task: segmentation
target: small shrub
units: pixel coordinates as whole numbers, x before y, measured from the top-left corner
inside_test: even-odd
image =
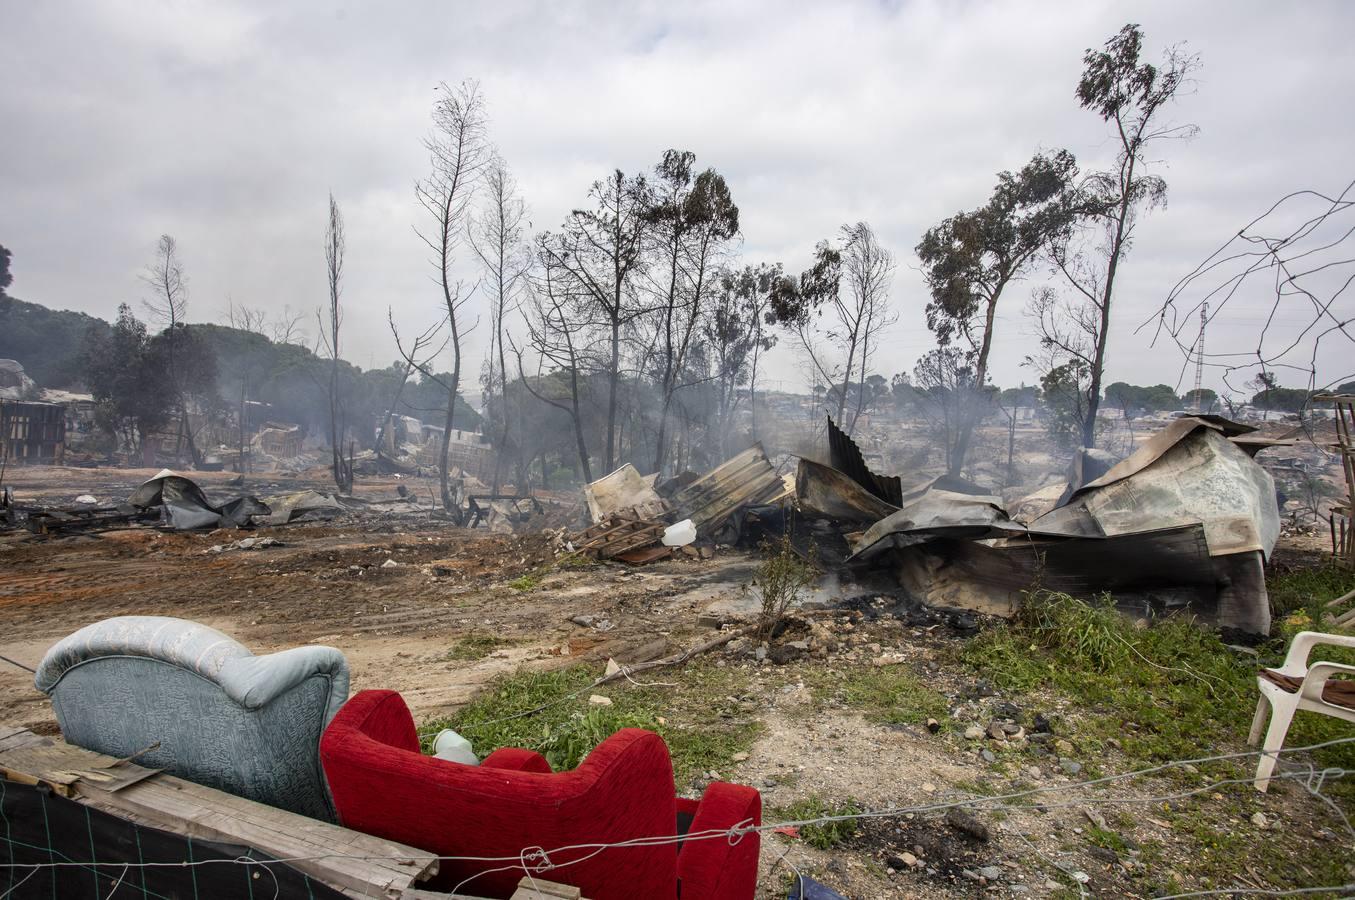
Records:
[[[540,585],[540,579],[536,574],[528,573],[508,582],[508,586],[513,589],[522,592],[529,592],[534,590]]]
[[[754,590],[761,604],[757,622],[757,634],[760,640],[769,641],[788,610],[798,599],[801,591],[815,582],[819,573],[815,566],[802,558],[793,547],[788,536],[783,536],[779,541],[762,543],[762,549],[766,555],[751,583],[745,590]]]

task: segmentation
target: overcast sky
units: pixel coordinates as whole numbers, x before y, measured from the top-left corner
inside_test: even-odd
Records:
[[[805,267],[815,242],[849,221],[868,220],[900,260],[892,295],[901,317],[875,365],[885,375],[907,370],[932,345],[921,314],[927,297],[912,249],[925,229],[951,213],[983,203],[999,170],[1019,168],[1036,150],[1067,146],[1086,168],[1109,163],[1114,153],[1103,123],[1073,99],[1083,56],[1130,20],[1142,23],[1153,60],[1167,44],[1183,41],[1204,61],[1193,92],[1167,112],[1173,121],[1199,124],[1197,139],[1165,147],[1159,171],[1171,183],[1170,206],[1146,219],[1120,277],[1108,380],[1178,383],[1181,351],[1133,329],[1157,308],[1174,283],[1280,196],[1305,187],[1338,194],[1352,178],[1355,4],[1344,2],[1043,2],[401,3],[0,0],[0,243],[13,251],[14,297],[112,318],[119,303],[145,295],[137,277],[163,231],[177,237],[190,282],[190,320],[222,321],[227,302],[312,313],[326,293],[322,241],[328,191],[341,202],[348,228],[346,357],[365,368],[396,358],[385,322],[388,305],[411,332],[436,317],[439,300],[414,226],[421,219],[412,186],[428,164],[421,146],[437,82],[477,78],[489,102],[491,134],[521,184],[534,229],[554,228],[608,170],[649,171],[667,147],[687,149],[725,175],[740,209],[745,259]],[[1035,379],[1019,362],[1035,343],[1022,312],[1033,284],[1022,284],[1005,296],[993,376],[1002,386]],[[1248,349],[1261,321],[1259,298],[1210,325],[1210,349]],[[1329,343],[1319,358],[1319,380],[1348,375],[1352,345]],[[802,390],[805,379],[795,355],[778,349],[770,374],[785,389]],[[468,348],[477,364],[486,342],[483,322]]]

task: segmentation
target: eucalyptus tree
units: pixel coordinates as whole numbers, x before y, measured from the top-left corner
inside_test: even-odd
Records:
[[[587,374],[585,367],[587,332],[577,329],[572,315],[575,304],[565,291],[560,276],[564,270],[549,247],[550,235],[541,235],[537,242],[540,265],[535,278],[531,281],[526,302],[519,307],[526,330],[526,347],[513,346],[520,383],[525,390],[539,401],[568,415],[571,423],[579,471],[586,482],[593,481],[589,450],[584,425],[583,397]],[[528,350],[534,358],[535,372],[529,375],[524,359]],[[567,396],[561,397],[553,387],[562,383]]]
[[[850,434],[854,429],[861,407],[860,397],[881,335],[898,320],[889,303],[889,290],[895,265],[892,254],[879,243],[867,222],[843,226],[840,232],[843,243],[840,249],[826,240],[816,245],[814,263],[796,279],[783,278],[772,291],[769,307],[773,320],[795,336],[810,366],[813,383],[829,386],[836,413],[835,419]],[[850,421],[847,417],[849,398],[854,393],[859,397]]]
[[[448,328],[448,341],[452,354],[452,369],[445,376],[434,372],[427,359],[416,364],[422,375],[437,382],[447,395],[439,461],[440,486],[442,505],[455,522],[460,519],[461,479],[454,485],[450,473],[449,455],[462,371],[463,308],[472,292],[454,273],[456,254],[466,230],[469,208],[476,184],[493,155],[488,141],[485,102],[476,81],[465,81],[455,87],[440,83],[432,114],[433,128],[423,144],[429,155],[430,173],[416,184],[416,196],[431,223],[415,231],[432,253],[430,259],[440,294],[441,322]]]
[[[472,247],[481,265],[484,289],[491,305],[491,332],[484,382],[487,412],[497,406],[497,433],[494,442],[496,452],[490,493],[499,494],[503,461],[510,453],[511,419],[508,411],[505,333],[505,320],[516,308],[522,298],[531,261],[530,253],[524,242],[526,208],[513,177],[504,161],[496,156],[485,171],[482,208],[471,224],[470,239]]]
[[[1067,242],[1055,246],[1054,261],[1098,322],[1087,364],[1085,413],[1082,424],[1082,446],[1092,448],[1109,336],[1113,295],[1120,264],[1130,246],[1139,215],[1166,204],[1167,184],[1163,178],[1147,171],[1156,160],[1151,155],[1163,141],[1192,138],[1199,131],[1195,125],[1173,125],[1162,120],[1166,108],[1190,82],[1190,74],[1199,67],[1199,56],[1186,54],[1179,44],[1165,50],[1161,66],[1143,61],[1143,35],[1138,25],[1128,23],[1100,49],[1088,49],[1084,55],[1084,70],[1075,92],[1079,103],[1105,121],[1117,150],[1114,166],[1085,178],[1083,186],[1095,211],[1093,221],[1102,231],[1092,254],[1081,253]]]
[[[343,315],[341,303],[342,279],[346,242],[344,224],[340,209],[331,192],[329,199],[329,212],[325,235],[325,253],[328,289],[328,304],[323,314],[317,314],[321,339],[330,360],[328,381],[326,391],[328,400],[332,474],[338,490],[342,493],[351,493],[353,482],[352,464],[344,457],[343,446],[347,430],[346,409],[341,391],[340,376],[340,341]]]
[[[1076,222],[1087,212],[1085,200],[1076,186],[1078,170],[1074,157],[1065,150],[1036,154],[1019,172],[999,172],[993,193],[983,206],[950,216],[926,232],[916,249],[931,296],[926,308],[926,321],[942,348],[961,340],[970,359],[973,386],[979,391],[986,384],[999,302],[1006,288],[1036,265],[1043,251],[1055,241],[1065,240]],[[958,397],[953,447],[948,450],[948,475],[960,476],[980,407],[969,398]]]

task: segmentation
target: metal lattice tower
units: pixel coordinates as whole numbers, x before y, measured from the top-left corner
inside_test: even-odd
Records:
[[[1202,392],[1202,382],[1204,363],[1204,352],[1205,330],[1207,322],[1207,302],[1201,304],[1199,337],[1195,348],[1196,364],[1194,386],[1196,412],[1205,412],[1205,407]]]

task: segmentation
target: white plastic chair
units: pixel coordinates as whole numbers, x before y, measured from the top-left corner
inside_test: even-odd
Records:
[[[1302,709],[1355,722],[1355,709],[1333,703],[1322,697],[1330,676],[1337,674],[1355,676],[1355,666],[1329,662],[1308,663],[1308,655],[1318,644],[1355,648],[1355,638],[1318,632],[1305,631],[1298,634],[1292,640],[1283,666],[1269,671],[1302,680],[1298,690],[1292,692],[1262,676],[1258,676],[1260,696],[1248,740],[1249,745],[1257,746],[1269,704],[1271,714],[1254,783],[1257,791],[1267,791],[1271,775],[1295,712]]]

